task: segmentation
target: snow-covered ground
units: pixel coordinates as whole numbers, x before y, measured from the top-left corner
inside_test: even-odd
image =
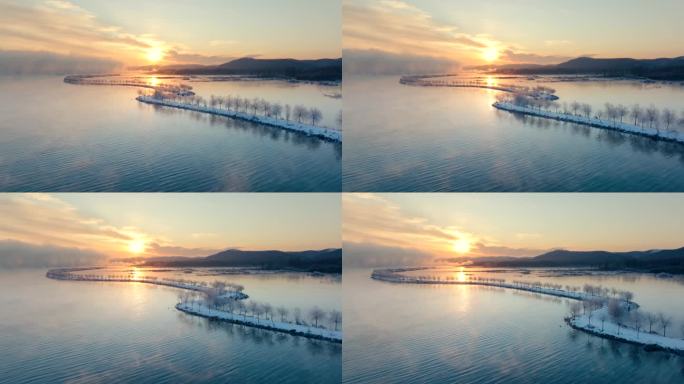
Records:
[[[135,99],[141,102],[158,105],[188,110],[239,119],[298,132],[337,142],[342,142],[342,132],[338,130],[310,125],[305,124],[292,121],[288,121],[271,117],[254,115],[247,113],[212,107],[159,99],[149,96],[140,96]]]
[[[178,310],[195,315],[218,320],[276,331],[283,332],[295,335],[341,343],[343,338],[342,331],[336,331],[317,327],[286,322],[281,322],[271,319],[259,318],[252,316],[232,313],[220,310],[208,308],[199,302],[188,302],[186,303],[179,303],[175,306]]]
[[[398,269],[384,269],[374,270],[371,276],[373,279],[395,283],[426,284],[477,285],[505,288],[579,300],[603,299],[603,305],[592,311],[566,318],[566,322],[572,327],[599,336],[647,346],[656,346],[675,353],[684,354],[684,339],[673,338],[646,332],[642,328],[638,330],[625,324],[619,325],[612,321],[608,314],[607,297],[600,296],[581,291],[571,291],[520,282],[507,282],[501,279],[480,279],[469,276],[462,280],[451,280],[422,276],[410,276],[402,275],[402,272],[419,270],[423,268],[400,268]],[[625,311],[638,309],[639,305],[632,301],[618,300]]]
[[[626,342],[642,345],[656,346],[669,351],[680,354],[684,354],[684,339],[680,339],[662,336],[662,335],[648,332],[648,329],[644,330],[643,323],[639,330],[632,326],[625,324],[618,326],[618,324],[609,320],[601,321],[602,314],[608,319],[607,307],[605,306],[592,312],[591,319],[585,314],[567,318],[566,320],[570,326],[599,336],[620,340]]]
[[[661,130],[654,128],[644,127],[631,124],[625,122],[611,121],[601,119],[570,114],[536,109],[507,102],[495,102],[492,106],[498,109],[516,113],[520,113],[533,116],[551,119],[579,124],[631,134],[654,138],[655,139],[684,143],[684,136],[677,131],[671,130]]]

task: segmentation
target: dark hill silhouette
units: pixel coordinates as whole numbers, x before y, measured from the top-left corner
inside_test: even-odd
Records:
[[[338,248],[332,249],[297,251],[266,250],[262,251],[247,251],[235,249],[229,249],[206,257],[190,258],[172,258],[168,260],[164,258],[156,258],[152,260],[146,260],[145,266],[166,267],[252,267],[266,269],[286,269],[302,271],[313,271],[329,273],[341,273],[342,265],[342,250]]]
[[[560,64],[550,65],[522,64],[487,67],[493,69],[498,73],[534,75],[590,74],[596,74],[608,76],[633,76],[644,77],[656,80],[684,80],[684,56],[672,58],[642,59],[624,58],[603,58],[581,57],[569,60]]]
[[[483,259],[475,258],[471,260],[474,265],[493,267],[596,267],[606,269],[635,269],[655,272],[684,273],[684,248],[665,250],[632,251],[626,252],[590,251],[555,250],[533,257],[514,258],[508,257],[503,257],[499,259],[490,257]]]
[[[261,77],[270,77],[314,81],[339,81],[342,77],[342,58],[330,59],[300,60],[292,59],[259,59],[246,57],[234,60],[218,65],[161,66],[156,69],[156,73],[163,74],[190,75],[249,75]]]

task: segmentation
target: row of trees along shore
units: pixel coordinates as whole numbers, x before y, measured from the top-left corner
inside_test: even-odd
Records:
[[[672,131],[684,130],[684,110],[679,113],[669,108],[658,109],[655,105],[643,107],[638,104],[627,106],[620,104],[605,103],[603,109],[594,110],[591,104],[575,102],[569,103],[565,102],[561,103],[551,100],[530,98],[525,95],[517,94],[500,94],[496,96],[497,102],[509,103],[519,106],[539,110],[597,119],[612,122],[616,128],[619,124],[627,123],[637,126],[659,130]]]
[[[604,331],[605,321],[610,320],[617,325],[619,335],[622,328],[631,328],[637,332],[637,336],[642,332],[647,332],[655,335],[659,329],[662,337],[668,337],[667,330],[672,328],[673,320],[671,316],[666,315],[662,312],[657,313],[645,311],[629,306],[625,306],[623,301],[615,298],[594,298],[572,303],[569,310],[570,316],[575,317],[581,314],[586,316],[590,325],[592,324],[592,318],[597,324],[600,324],[601,331]],[[684,338],[684,321],[680,325],[681,337]],[[595,312],[605,307],[606,311]]]
[[[328,329],[325,325],[327,322],[332,330],[338,331],[342,323],[342,315],[341,311],[333,310],[327,312],[316,306],[312,307],[305,315],[300,308],[295,308],[291,310],[283,306],[275,307],[268,303],[262,303],[252,300],[246,301],[230,298],[226,298],[211,291],[200,292],[183,292],[178,295],[178,302],[185,306],[189,306],[198,310],[203,307],[232,314],[238,316],[242,316],[244,320],[248,316],[256,318],[257,322],[262,320],[268,322],[278,321],[324,329]]]
[[[260,98],[245,98],[238,96],[216,96],[212,95],[208,100],[203,97],[195,95],[184,96],[174,92],[165,92],[161,90],[155,90],[151,96],[156,99],[161,100],[169,100],[181,103],[185,103],[196,106],[207,107],[241,113],[250,113],[255,116],[259,114],[263,116],[279,120],[284,120],[288,122],[309,123],[315,127],[324,117],[320,109],[313,107],[308,108],[301,105],[291,106],[289,103],[284,105],[276,102],[270,102]],[[337,123],[341,126],[342,115],[340,111],[337,118]],[[139,95],[145,95],[145,91],[140,90]]]

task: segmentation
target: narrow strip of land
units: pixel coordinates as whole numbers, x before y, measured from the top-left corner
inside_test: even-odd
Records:
[[[342,343],[342,332],[325,328],[320,326],[297,322],[275,321],[272,315],[268,317],[260,311],[252,308],[252,315],[248,314],[248,307],[241,303],[236,306],[228,305],[248,298],[249,296],[242,292],[242,286],[235,284],[228,284],[224,283],[216,287],[204,283],[185,280],[163,279],[148,276],[114,275],[101,275],[94,273],[80,273],[96,270],[100,268],[63,268],[50,270],[46,273],[46,277],[58,280],[104,282],[118,282],[141,283],[165,286],[202,293],[206,297],[202,300],[191,299],[187,294],[180,298],[175,308],[180,311],[197,316],[258,328],[285,333],[298,336],[338,343]],[[218,309],[227,306],[231,308],[238,307],[229,311]],[[212,301],[213,305],[207,304]]]
[[[566,113],[537,109],[531,107],[518,105],[508,102],[495,102],[492,106],[501,110],[560,121],[573,123],[635,135],[647,137],[659,140],[675,142],[684,144],[684,136],[676,131],[671,131],[639,126],[623,122],[606,120],[597,118],[577,115]]]
[[[336,142],[342,142],[342,132],[338,130],[310,125],[304,124],[300,122],[291,121],[253,114],[208,106],[193,104],[165,99],[156,98],[153,96],[139,96],[135,99],[140,102],[157,105],[187,110],[238,119],[275,127],[325,139]]]
[[[589,292],[564,290],[560,288],[551,286],[544,286],[540,283],[517,282],[508,282],[504,279],[471,277],[466,275],[463,279],[442,278],[427,276],[406,276],[402,272],[417,271],[425,268],[398,268],[374,270],[371,275],[371,279],[394,283],[423,284],[477,285],[503,288],[573,299],[588,304],[584,308],[584,312],[580,314],[580,306],[572,311],[570,315],[565,318],[566,323],[573,328],[598,336],[644,346],[653,350],[663,350],[678,354],[684,354],[684,340],[643,331],[643,320],[635,320],[632,326],[621,320],[613,321],[619,312],[621,317],[637,309],[639,304],[627,299],[615,299]]]

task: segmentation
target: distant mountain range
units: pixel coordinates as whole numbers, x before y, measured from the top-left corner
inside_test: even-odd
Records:
[[[300,60],[292,59],[269,59],[241,58],[218,65],[173,65],[157,67],[153,66],[135,67],[130,69],[155,71],[154,72],[160,74],[189,75],[249,75],[261,77],[270,77],[310,81],[340,81],[342,77],[342,58],[332,59]]]
[[[580,57],[558,64],[552,65],[518,64],[495,66],[480,66],[471,68],[483,70],[492,70],[497,73],[531,75],[596,74],[608,76],[635,76],[658,80],[684,80],[684,56],[672,58],[644,59],[620,58],[602,58]]]
[[[287,269],[291,270],[328,273],[341,273],[342,267],[342,250],[338,248],[332,249],[297,251],[266,250],[262,251],[247,251],[235,249],[230,249],[205,257],[160,257],[144,259],[144,266],[165,267],[251,267],[265,269]]]
[[[583,251],[555,250],[533,257],[504,257],[460,258],[442,259],[451,262],[463,262],[468,260],[477,266],[498,267],[596,267],[604,269],[635,269],[653,272],[684,273],[684,247],[676,249],[620,252],[598,251]]]

